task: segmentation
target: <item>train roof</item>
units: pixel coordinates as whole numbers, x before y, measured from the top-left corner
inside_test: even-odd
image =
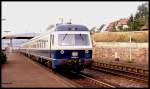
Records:
[[[61,25],[57,25],[55,31],[89,31],[89,29],[85,26],[81,25],[67,24],[59,24]]]

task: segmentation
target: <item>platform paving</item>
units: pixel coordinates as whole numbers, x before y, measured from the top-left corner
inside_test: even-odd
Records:
[[[8,88],[6,87],[12,88],[16,87],[16,88],[20,87],[19,88],[25,87],[23,88],[37,88],[41,87],[48,88],[65,88],[70,87],[68,88],[76,87],[73,85],[68,81],[56,75],[56,74],[45,69],[33,61],[26,57],[18,53],[10,53],[7,55],[8,59],[7,61],[4,65],[3,63],[2,65],[1,86],[3,88]]]

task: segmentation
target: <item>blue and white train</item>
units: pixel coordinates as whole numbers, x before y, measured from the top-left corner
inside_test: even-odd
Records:
[[[41,34],[40,35],[33,38],[20,46],[20,51],[24,53],[35,55],[39,55],[51,58],[51,61],[52,69],[55,70],[61,69],[75,71],[75,72],[79,72],[86,67],[91,67],[92,63],[92,43],[91,39],[90,32],[87,27],[82,25],[68,24],[59,24],[54,27]],[[40,59],[40,61],[44,61],[44,59]]]

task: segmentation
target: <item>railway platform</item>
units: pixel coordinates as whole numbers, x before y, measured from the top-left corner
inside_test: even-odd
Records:
[[[7,54],[7,58],[8,58],[6,63],[2,64],[2,68],[1,75],[2,73],[1,79],[2,77],[1,83],[1,87],[4,88],[57,88],[64,87],[62,88],[72,87],[76,87],[68,81],[58,76],[54,73],[46,70],[42,67],[38,65],[38,64],[26,57],[16,52],[12,53]]]

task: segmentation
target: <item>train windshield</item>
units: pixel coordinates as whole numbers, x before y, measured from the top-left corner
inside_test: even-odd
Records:
[[[61,46],[84,46],[89,45],[89,39],[88,34],[59,34],[58,37],[58,45]]]

